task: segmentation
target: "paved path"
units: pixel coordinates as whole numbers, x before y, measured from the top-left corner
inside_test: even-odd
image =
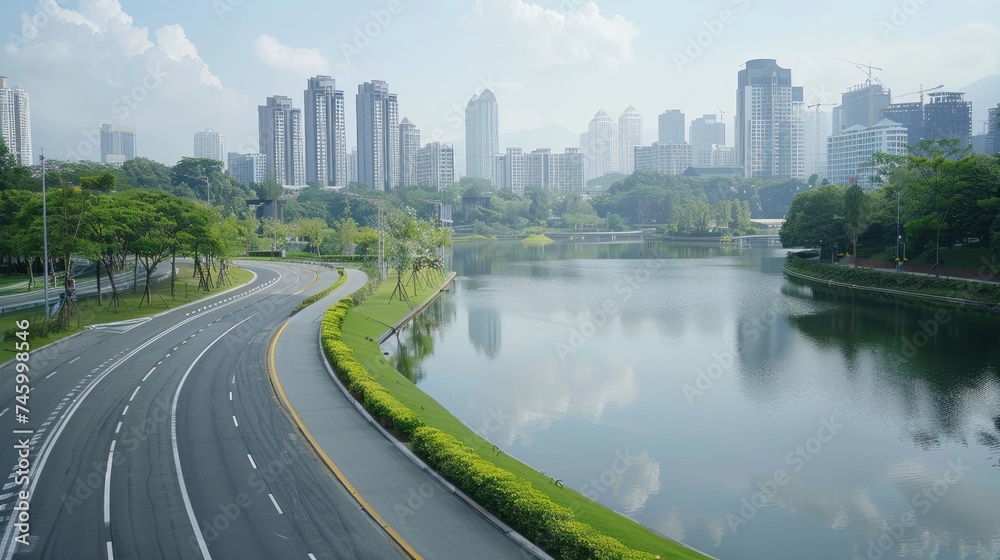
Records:
[[[422,470],[360,414],[355,405],[341,390],[328,371],[318,345],[319,327],[323,312],[337,301],[361,287],[366,279],[365,274],[348,269],[348,281],[330,296],[295,315],[279,335],[273,351],[277,376],[284,394],[301,424],[364,502],[397,536],[411,555],[431,559],[503,559],[535,557],[449,491],[434,478]]]

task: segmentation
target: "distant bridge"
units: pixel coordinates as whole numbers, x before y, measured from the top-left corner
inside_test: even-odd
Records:
[[[626,239],[642,239],[643,231],[634,230],[636,231],[602,232],[574,232],[546,233],[545,235],[552,239],[607,239],[611,240]]]
[[[764,234],[758,234],[756,235],[751,235],[737,236],[733,237],[733,244],[740,245],[762,245],[764,244],[781,246],[780,235]]]

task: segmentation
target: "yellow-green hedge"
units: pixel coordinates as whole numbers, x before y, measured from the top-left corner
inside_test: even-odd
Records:
[[[325,313],[321,328],[323,350],[338,376],[372,416],[408,441],[415,454],[483,507],[541,548],[558,558],[568,560],[652,560],[654,555],[628,548],[616,539],[602,534],[587,524],[577,521],[570,510],[555,503],[527,481],[479,456],[474,450],[458,441],[455,437],[436,428],[425,426],[422,420],[378,383],[355,358],[354,353],[342,340],[342,323],[352,304],[351,299],[343,299]]]

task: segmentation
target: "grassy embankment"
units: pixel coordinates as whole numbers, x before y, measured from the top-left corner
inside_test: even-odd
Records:
[[[866,287],[895,290],[916,295],[929,295],[963,299],[993,305],[1000,305],[1000,284],[968,281],[934,277],[929,277],[925,274],[906,274],[896,273],[890,270],[875,270],[855,267],[848,265],[833,265],[802,258],[790,253],[784,264],[789,270],[812,277]],[[899,296],[906,297],[906,293]]]
[[[338,268],[337,271],[340,277],[333,284],[322,291],[306,298],[296,306],[296,311],[299,311],[324,298],[342,285],[348,279],[343,268]]]
[[[114,322],[151,316],[188,303],[206,298],[250,281],[253,276],[251,272],[233,266],[228,270],[233,284],[218,286],[209,292],[197,291],[198,279],[193,277],[193,263],[177,263],[178,273],[175,283],[176,297],[171,298],[169,280],[164,281],[154,287],[152,305],[148,306],[143,298],[141,284],[134,295],[130,287],[122,292],[123,303],[116,314],[110,307],[109,287],[105,281],[103,285],[105,293],[103,306],[98,306],[96,297],[81,297],[77,304],[83,315],[83,321],[75,317],[67,329],[42,336],[32,336],[30,340],[32,350],[84,330],[87,323],[91,325]],[[37,307],[0,314],[0,332],[5,332],[14,328],[16,321],[27,319],[34,325],[40,325],[44,319],[44,311],[42,307]],[[14,341],[8,340],[0,344],[0,364],[14,357]],[[60,292],[49,295],[55,300]]]
[[[534,234],[529,236],[522,240],[522,243],[530,245],[547,245],[555,243],[552,239],[543,234]]]
[[[427,436],[427,428],[415,428],[419,425],[437,429],[471,448],[476,457],[512,474],[513,478],[503,473],[481,464],[471,469],[476,476],[463,475],[458,469],[451,473],[442,473],[470,494],[497,496],[496,503],[479,503],[503,519],[498,510],[521,513],[521,533],[529,533],[536,525],[548,527],[542,536],[524,534],[549,551],[558,550],[566,558],[654,558],[657,554],[666,559],[705,559],[703,555],[666,538],[574,491],[556,484],[554,479],[501,452],[452,415],[442,406],[399,373],[387,362],[375,340],[391,325],[403,318],[411,310],[405,303],[397,301],[386,303],[396,284],[392,273],[389,279],[364,303],[345,312],[344,304],[339,304],[328,311],[324,320],[324,336],[336,330],[338,309],[343,319],[340,328],[344,345],[337,352],[353,356],[380,387],[365,386],[367,382],[361,380],[352,392],[371,392],[365,407],[377,418],[395,417],[398,424],[389,426],[420,443],[424,451],[437,448],[441,455],[455,458],[456,446],[438,442],[446,437]],[[468,490],[456,478],[474,479],[480,484],[503,486],[506,492],[492,492],[488,489]],[[539,491],[557,506],[553,508],[539,503],[538,496],[515,499],[504,494],[521,494],[529,487]],[[426,287],[410,298],[415,302],[423,302],[436,291],[444,276],[438,276],[432,286]],[[349,366],[338,373],[342,378],[352,376],[357,379],[365,375]],[[540,512],[537,516],[523,517],[526,511]],[[518,520],[504,519],[517,529]],[[618,540],[621,544],[611,542],[601,534]],[[596,532],[573,521],[574,519],[593,528]],[[392,398],[386,398],[381,389],[385,389]]]

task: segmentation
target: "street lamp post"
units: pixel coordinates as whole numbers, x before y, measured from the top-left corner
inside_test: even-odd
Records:
[[[42,180],[43,202],[43,254],[44,262],[43,266],[44,282],[43,295],[45,310],[45,318],[47,322],[50,318],[49,302],[48,293],[49,272],[48,259],[47,224],[46,180],[45,175],[45,161],[44,150],[40,156]]]

